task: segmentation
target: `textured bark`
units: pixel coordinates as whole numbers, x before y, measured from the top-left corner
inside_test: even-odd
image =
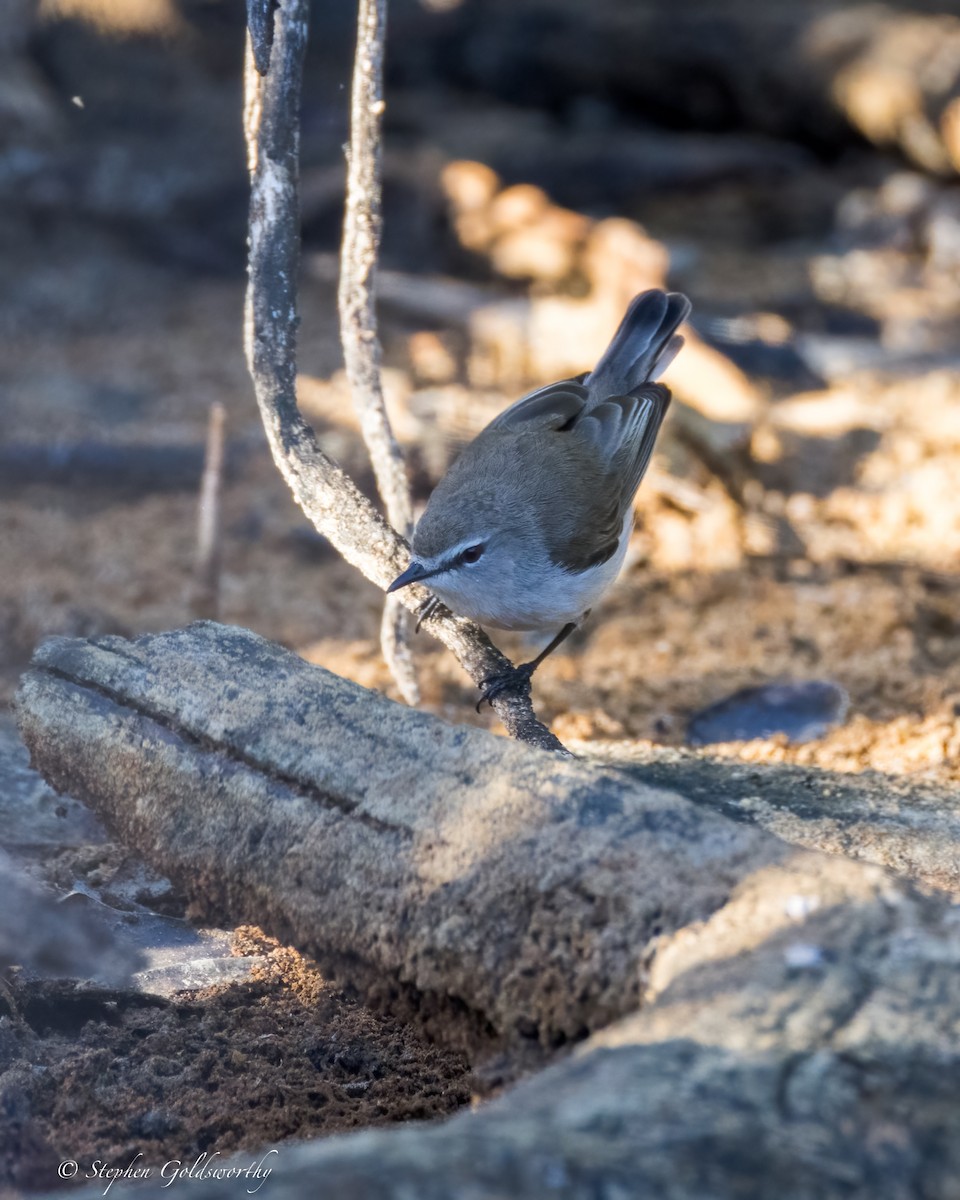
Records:
[[[536,752],[475,728],[454,728],[323,671],[247,631],[201,622],[182,631],[127,642],[54,639],[40,649],[18,695],[18,719],[35,764],[54,786],[88,801],[124,842],[183,884],[215,920],[257,923],[315,956],[325,968],[377,1000],[389,995],[429,997],[414,1004],[422,1013],[436,1006],[458,1037],[499,1041],[519,1035],[549,1046],[599,1027],[638,1006],[650,948],[663,933],[710,916],[743,874],[786,853],[774,840],[619,774]]]
[[[249,274],[245,321],[246,352],[259,409],[274,460],[303,512],[347,561],[384,590],[409,562],[409,550],[403,538],[385,522],[346,474],[322,452],[296,404],[297,281],[299,266],[298,160],[300,87],[307,34],[307,0],[276,0],[267,74],[260,75],[256,62],[267,54],[263,38],[256,56],[249,40],[246,64],[244,121],[251,178]],[[441,611],[425,620],[422,627],[448,646],[476,684],[509,668],[509,663],[476,625]],[[528,694],[497,696],[492,706],[512,736],[547,750],[563,751],[562,745],[535,717]],[[426,589],[414,586],[402,590],[401,603],[413,612],[429,597]]]
[[[386,0],[360,0],[352,87],[344,229],[341,256],[338,298],[345,368],[388,522],[408,539],[413,529],[413,506],[403,454],[390,425],[382,387],[381,354],[375,307],[375,285],[382,226],[381,201],[381,117],[384,110],[383,63],[386,23]],[[413,624],[398,596],[386,598],[381,631],[381,648],[403,698],[411,705],[419,703],[419,688],[409,644]]]
[[[760,889],[746,890],[728,906],[737,932],[713,953],[720,918],[686,941],[689,955],[649,1008],[589,1040],[576,1055],[530,1079],[487,1106],[444,1122],[278,1147],[264,1191],[283,1200],[305,1194],[360,1200],[475,1200],[479,1197],[656,1200],[955,1200],[960,1167],[960,939],[944,908],[878,888],[876,879],[860,896],[798,922],[783,918],[781,928],[761,934],[753,915]],[[230,1200],[239,1182],[235,1179],[198,1185],[204,1200]],[[770,911],[791,902],[788,878],[761,896]],[[139,1195],[167,1196],[156,1177]]]
[[[385,106],[383,96],[383,62],[387,0],[360,0],[351,100],[351,134],[347,152],[348,163],[345,214],[338,298],[346,372],[389,522],[401,533],[409,537],[413,522],[412,502],[402,452],[393,434],[386,411],[381,378],[381,354],[375,310],[375,283],[382,226],[380,121]]]
[[[191,604],[192,615],[199,618],[218,618],[220,611],[220,582],[222,558],[221,534],[222,520],[221,511],[224,464],[225,408],[218,402],[211,405],[203,470],[198,503],[197,526],[197,541]]]
[[[757,826],[793,844],[878,864],[934,887],[960,896],[960,788],[938,786],[906,776],[892,777],[873,772],[854,774],[786,764],[753,764],[711,757],[710,752],[613,743],[604,748],[594,744],[574,745],[574,750],[608,766],[616,766],[647,786],[672,787],[691,800],[745,823]]]
[[[470,1035],[474,1048],[537,1036],[548,1044],[597,1029],[578,1051],[479,1111],[448,1122],[280,1148],[271,1161],[270,1194],[473,1200],[477,1195],[688,1198],[814,1200],[955,1198],[960,1159],[960,928],[951,905],[917,895],[882,869],[797,849],[627,776],[532,751],[474,729],[454,729],[337,678],[242,630],[202,624],[133,642],[55,639],[39,650],[18,694],[18,717],[35,763],[54,784],[77,792],[152,863],[177,876],[201,905],[237,919],[249,917],[316,954],[374,1001],[408,1002],[443,1037]],[[205,1199],[236,1194],[237,1179],[190,1180]],[[158,1168],[141,1194],[159,1196],[165,1185]]]

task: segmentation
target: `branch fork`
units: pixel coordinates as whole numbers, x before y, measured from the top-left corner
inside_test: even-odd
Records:
[[[248,31],[245,77],[244,123],[251,180],[248,280],[245,314],[245,347],[256,398],[274,461],[306,516],[348,562],[384,590],[410,561],[406,539],[386,522],[340,467],[322,451],[296,404],[297,285],[300,243],[299,198],[299,109],[308,24],[309,0],[249,0],[248,12],[256,8],[258,19],[272,3],[272,37],[253,21]],[[403,528],[413,525],[405,474],[386,416],[379,387],[379,348],[370,318],[370,292],[357,309],[346,280],[341,282],[341,311],[349,316],[357,337],[352,349],[367,348],[353,367],[381,401],[363,407],[380,452],[373,461],[386,504]],[[477,626],[440,608],[423,619],[423,628],[449,648],[476,685],[509,669],[511,664]],[[494,698],[492,706],[511,736],[545,750],[566,753],[561,743],[535,716],[529,696],[506,694]],[[396,595],[405,610],[416,613],[430,597],[425,588],[411,587]],[[376,258],[367,251],[361,257],[360,279],[368,280]],[[372,21],[382,0],[362,0],[361,15]],[[362,219],[356,232],[361,248],[364,243]],[[363,169],[353,154],[350,171]],[[355,80],[354,91],[363,90],[363,81]],[[375,107],[383,100],[375,95],[370,102]]]

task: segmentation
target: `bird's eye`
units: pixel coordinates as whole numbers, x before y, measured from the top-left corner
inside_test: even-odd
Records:
[[[484,551],[484,546],[480,544],[466,548],[460,555],[460,562],[467,564],[474,564],[480,559]]]

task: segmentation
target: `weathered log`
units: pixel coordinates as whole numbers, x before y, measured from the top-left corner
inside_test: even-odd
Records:
[[[660,763],[655,789],[618,771],[543,756],[471,728],[454,728],[348,683],[243,630],[205,623],[139,641],[54,639],[40,648],[18,694],[18,720],[36,765],[55,786],[82,798],[150,863],[179,881],[209,914],[228,922],[255,921],[314,955],[333,974],[364,991],[370,1001],[445,1007],[468,1015],[456,1035],[473,1041],[534,1034],[548,1046],[600,1027],[638,1006],[658,939],[716,912],[737,882],[793,853],[781,841],[710,811],[715,806],[798,839],[881,859],[942,883],[956,880],[956,841],[948,814],[935,826],[944,844],[936,854],[929,829],[914,841],[907,805],[900,815],[849,797],[834,810],[835,796],[749,779],[749,794],[768,793],[768,803],[743,804],[747,793],[718,768],[711,788],[706,764]],[[819,897],[831,871],[813,854],[807,858]],[[842,825],[861,823],[853,846],[844,843]]]
[[[182,631],[140,639],[52,640],[40,648],[17,696],[18,721],[34,763],[54,786],[88,802],[119,837],[183,887],[215,920],[257,923],[315,956],[324,969],[382,1003],[394,990],[402,1007],[412,998],[422,1010],[442,1002],[447,1025],[454,1007],[467,1015],[456,1036],[535,1037],[549,1046],[598,1028],[638,1006],[649,949],[659,936],[711,915],[743,876],[790,853],[780,843],[664,792],[639,786],[622,774],[535,752],[474,728],[455,728],[349,683],[244,630],[201,622]]]
[[[172,866],[196,896],[235,915],[254,914],[357,975],[363,963],[382,969],[381,992],[400,979],[437,990],[499,1023],[535,1013],[544,1033],[646,1005],[593,1037],[578,1052],[480,1110],[439,1125],[371,1133],[246,1155],[240,1167],[270,1169],[269,1194],[470,1200],[481,1193],[539,1200],[545,1195],[806,1200],[952,1198],[960,1165],[960,931],[952,907],[913,894],[881,869],[785,847],[671,795],[474,730],[454,729],[350,685],[243,631],[207,624],[134,642],[53,640],[40,650],[19,694],[19,718],[35,761],[54,782],[76,788],[155,863]],[[200,1160],[190,1182],[205,1200],[234,1195],[238,1181]],[[139,1193],[148,1199],[170,1185],[159,1164]]]
[[[18,694],[18,719],[34,761],[52,782],[83,797],[151,862],[177,876],[202,906],[235,920],[252,918],[315,954],[374,1000],[400,996],[433,1011],[437,1033],[471,1032],[474,1046],[490,1049],[493,1035],[536,1034],[549,1045],[624,1016],[586,1042],[577,1053],[480,1111],[444,1124],[282,1149],[269,1160],[271,1193],[359,1197],[565,1196],[780,1197],[790,1200],[952,1195],[960,1164],[960,933],[952,907],[917,895],[881,868],[800,850],[619,773],[541,753],[475,729],[456,729],[349,684],[242,630],[207,623],[133,642],[54,639],[39,650]],[[205,1178],[201,1196],[226,1196],[236,1177]],[[168,1185],[158,1166],[143,1195]]]
[[[669,787],[689,799],[743,822],[758,826],[793,844],[881,865],[942,890],[960,895],[960,789],[902,777],[891,777],[875,772],[847,774],[799,765],[751,763],[715,757],[709,752],[627,743],[573,745],[576,752],[589,755],[594,762],[617,766],[648,787]]]
[[[86,439],[70,443],[9,442],[0,447],[0,495],[18,494],[23,487],[34,485],[71,487],[99,493],[136,493],[191,491],[197,490],[203,472],[205,451],[203,444],[175,443],[124,443]],[[250,457],[255,448],[250,442],[235,439],[226,446],[225,469],[228,476],[234,475],[239,465]]]
[[[457,328],[466,326],[473,311],[489,303],[492,295],[488,288],[453,278],[424,276],[396,270],[379,270],[377,276],[378,300],[381,306],[388,307],[414,321],[424,321],[430,324],[450,325]],[[334,255],[323,252],[314,252],[304,256],[303,269],[320,283],[333,283],[337,277],[338,261]]]

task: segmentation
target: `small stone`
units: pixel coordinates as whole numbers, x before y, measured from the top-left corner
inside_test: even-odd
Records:
[[[781,734],[791,743],[798,744],[820,738],[832,727],[842,722],[849,708],[849,697],[843,688],[830,681],[810,680],[766,685],[743,689],[693,715],[688,723],[687,742],[695,746],[767,738]]]

